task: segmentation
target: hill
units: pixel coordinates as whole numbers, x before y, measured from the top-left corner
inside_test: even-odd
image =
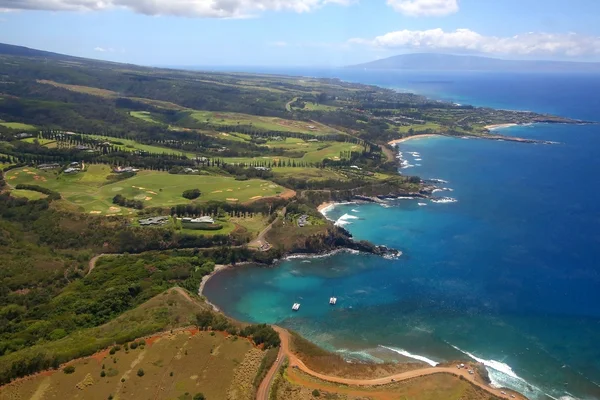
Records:
[[[350,66],[349,68],[415,70],[438,71],[478,71],[511,72],[600,72],[600,63],[560,61],[526,60],[508,60],[477,56],[470,56],[428,53],[416,53],[399,55],[358,65]]]

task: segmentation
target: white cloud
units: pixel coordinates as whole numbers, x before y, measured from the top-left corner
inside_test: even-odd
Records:
[[[116,8],[126,8],[138,13],[149,15],[168,15],[211,18],[242,18],[266,11],[291,11],[300,13],[308,12],[328,4],[349,5],[355,0],[0,0],[0,8],[16,10],[41,10],[64,11],[98,11]]]
[[[270,46],[277,47],[284,47],[288,46],[288,43],[284,41],[275,41],[277,42],[273,42],[269,43]]]
[[[458,0],[387,0],[387,4],[394,8],[396,11],[409,16],[441,16],[456,13],[459,9]]]
[[[406,49],[432,51],[440,50],[453,51],[463,51],[492,54],[577,56],[594,55],[600,54],[600,37],[588,36],[573,33],[561,34],[539,33],[529,33],[508,37],[485,36],[468,29],[458,29],[452,32],[446,32],[439,28],[430,30],[418,31],[403,30],[392,32],[370,39],[352,38],[349,43],[366,45],[389,49]]]
[[[113,52],[116,51],[112,48],[109,48],[99,47],[99,46],[94,48],[94,51],[101,52]]]

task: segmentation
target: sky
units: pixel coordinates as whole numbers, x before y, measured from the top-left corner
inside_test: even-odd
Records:
[[[18,45],[77,56],[146,65],[169,66],[315,66],[324,67],[350,65],[405,53],[424,52],[443,52],[455,54],[471,54],[511,59],[539,59],[585,61],[600,61],[600,0],[254,0],[0,0],[0,42]]]

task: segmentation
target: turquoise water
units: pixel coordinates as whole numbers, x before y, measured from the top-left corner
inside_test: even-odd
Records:
[[[362,254],[342,253],[320,258],[285,260],[275,268],[247,267],[225,271],[209,281],[205,294],[228,314],[247,321],[276,323],[298,331],[311,340],[351,358],[407,361],[416,356],[430,363],[473,357],[485,362],[495,384],[511,387],[533,398],[600,398],[600,266],[600,190],[598,186],[600,133],[599,126],[539,125],[513,128],[504,133],[561,142],[557,145],[530,145],[508,142],[439,138],[418,140],[400,144],[400,152],[413,167],[400,172],[448,181],[439,185],[453,190],[436,194],[457,200],[453,203],[435,203],[419,200],[398,200],[385,207],[373,204],[342,204],[327,212],[327,217],[348,228],[356,237],[403,250],[403,256],[394,261]],[[594,85],[600,88],[600,78],[569,90],[580,100],[576,108],[566,95],[553,102],[537,85],[540,112],[563,105],[563,115],[593,119],[597,108],[581,108],[598,100],[587,94]],[[464,99],[478,92],[466,81],[451,86]],[[523,76],[514,78],[518,90],[533,91]],[[493,95],[493,85],[489,83],[479,102]],[[528,101],[510,108],[535,109],[535,104]],[[503,84],[495,101],[506,102]],[[334,308],[327,303],[333,292],[339,301]],[[300,311],[294,314],[290,307],[295,301],[302,304]]]

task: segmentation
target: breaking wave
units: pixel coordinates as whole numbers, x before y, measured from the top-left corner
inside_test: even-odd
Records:
[[[529,398],[537,399],[546,396],[554,398],[543,391],[540,388],[533,385],[517,375],[514,371],[508,364],[495,360],[487,360],[476,356],[453,345],[451,345],[453,348],[485,366],[489,376],[491,386],[497,388],[511,388],[523,394]],[[559,397],[564,400],[578,400],[568,396]]]
[[[431,202],[436,203],[442,204],[447,203],[454,203],[458,202],[458,200],[450,197],[443,197],[441,198],[431,199]]]
[[[378,347],[384,348],[391,351],[406,357],[418,360],[426,363],[434,367],[438,365],[439,363],[424,356],[412,354],[402,349],[398,349],[381,345]]]
[[[286,256],[283,260],[302,259],[311,259],[326,258],[341,253],[359,254],[361,253],[357,250],[343,248],[341,249],[337,249],[333,251],[321,254],[294,254]]]
[[[352,223],[351,220],[359,219],[359,218],[353,215],[347,214],[345,214],[339,218],[335,223],[334,225],[338,226],[342,226],[348,225]]]

